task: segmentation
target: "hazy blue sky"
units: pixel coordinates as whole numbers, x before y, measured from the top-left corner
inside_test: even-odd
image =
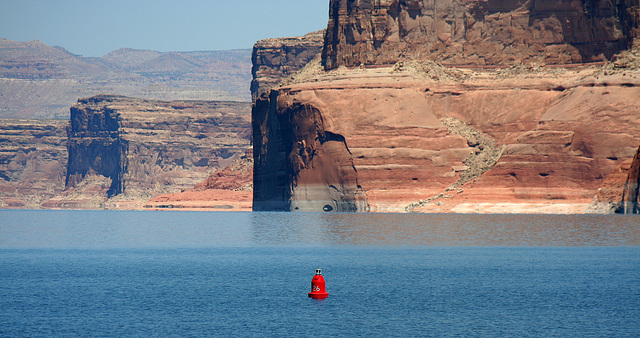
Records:
[[[46,44],[63,47],[73,53],[85,56],[100,56],[122,47],[168,51],[217,50],[251,48],[255,41],[266,38],[303,35],[308,32],[326,28],[329,0],[114,0],[0,0],[0,38],[21,41],[40,40]]]

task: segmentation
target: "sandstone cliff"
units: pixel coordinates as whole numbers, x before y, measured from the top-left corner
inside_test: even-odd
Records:
[[[253,102],[263,93],[276,85],[281,81],[289,77],[305,66],[309,62],[322,50],[324,38],[324,30],[307,34],[301,37],[278,38],[261,40],[254,45],[252,55],[252,74],[251,89]]]
[[[67,157],[66,140],[66,127],[68,122],[63,120],[18,120],[0,119],[0,208],[39,208],[42,203],[64,191],[65,182]]]
[[[341,210],[457,212],[584,212],[606,177],[625,160],[632,158],[640,142],[640,49],[626,49],[637,34],[638,1],[630,1],[613,6],[607,1],[522,1],[518,2],[482,1],[335,1],[331,2],[331,18],[326,35],[322,61],[315,59],[290,80],[258,98],[253,109],[254,155],[254,210]],[[444,62],[475,68],[442,66]],[[614,62],[582,64],[610,59]]]
[[[632,214],[640,214],[640,196],[639,192],[640,186],[640,146],[637,152],[632,161],[630,167],[629,172],[624,189],[622,200],[623,213]]]
[[[95,208],[139,208],[147,200],[160,194],[180,191],[191,188],[206,179],[215,169],[227,166],[242,156],[250,146],[249,103],[192,101],[156,101],[115,96],[103,95],[80,100],[71,109],[71,117],[67,144],[69,155],[65,195],[47,202],[46,207]]]
[[[254,108],[254,145],[256,168],[254,204],[259,205],[261,200],[275,201],[316,200],[306,191],[336,188],[346,196],[358,196],[358,185],[365,192],[372,210],[385,211],[411,210],[454,211],[489,211],[481,203],[501,204],[494,212],[508,212],[509,203],[520,203],[513,207],[513,211],[565,212],[564,205],[567,211],[584,211],[604,178],[623,160],[632,157],[640,140],[640,74],[616,72],[608,76],[594,75],[600,70],[517,70],[518,77],[501,72],[473,72],[459,73],[465,80],[435,80],[411,71],[397,71],[382,69],[347,71],[340,74],[328,73],[314,80],[272,90],[270,96],[259,99]],[[454,130],[446,122],[446,118],[454,118],[491,141],[487,147],[472,133],[465,135]],[[339,140],[342,151],[325,156],[319,147],[326,139]],[[310,183],[300,178],[301,167],[318,173]],[[452,70],[441,69],[443,78]],[[474,175],[464,178],[469,171],[476,171]],[[487,157],[477,162],[473,157]],[[487,169],[478,168],[488,162]]]
[[[331,0],[329,21],[323,53],[323,60],[326,70],[334,69],[342,65],[349,66],[391,64],[404,60],[435,60],[444,64],[481,66],[490,65],[511,65],[523,63],[556,64],[603,61],[610,58],[616,53],[629,47],[632,39],[638,37],[639,8],[637,0],[565,0],[437,0]]]
[[[640,213],[639,207],[640,203],[638,195],[638,174],[640,171],[640,148],[634,158],[622,162],[618,168],[609,173],[598,190],[587,210],[588,213],[619,213],[636,214]]]
[[[319,107],[301,102],[283,101],[288,98],[284,96],[272,89],[270,97],[261,96],[254,106],[253,114],[254,168],[254,186],[253,209],[259,211],[277,210],[282,211],[368,211],[366,198],[357,182],[357,173],[353,163],[352,155],[344,137],[327,128],[324,113]]]

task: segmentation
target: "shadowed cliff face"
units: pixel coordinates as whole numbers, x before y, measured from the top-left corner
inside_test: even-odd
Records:
[[[121,138],[120,131],[120,114],[116,111],[107,107],[103,109],[94,109],[99,100],[89,99],[82,102],[88,105],[80,106],[76,105],[70,109],[71,119],[67,143],[69,158],[66,183],[66,188],[75,187],[89,174],[95,174],[103,176],[111,180],[110,186],[107,192],[109,198],[123,192],[123,176],[127,169],[126,153],[128,148],[126,141]]]
[[[326,130],[322,111],[313,105],[297,102],[290,105],[283,103],[290,99],[288,93],[272,90],[269,96],[264,95],[258,99],[253,110],[254,150],[254,194],[253,209],[259,211],[368,211],[367,197],[358,183],[352,156],[344,137]]]
[[[257,42],[254,47],[252,58],[253,64],[251,90],[254,101],[253,116],[254,156],[255,161],[253,209],[259,211],[361,211],[369,209],[365,197],[357,183],[357,175],[347,144],[342,136],[325,131],[322,119],[322,112],[315,106],[300,104],[278,110],[278,102],[284,99],[279,91],[271,89],[297,72],[313,59],[322,50],[324,31],[307,34],[302,37],[268,39]]]
[[[444,64],[477,66],[510,65],[523,63],[568,64],[608,60],[616,53],[628,47],[633,39],[638,37],[639,0],[565,0],[441,0],[330,0],[330,15],[323,52],[323,63],[328,71],[342,65],[347,66],[392,64],[402,60],[435,60]]]

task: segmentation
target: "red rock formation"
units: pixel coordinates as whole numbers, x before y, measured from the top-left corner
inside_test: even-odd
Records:
[[[324,205],[357,205],[350,210],[460,212],[583,212],[608,173],[636,151],[632,145],[640,143],[640,50],[625,50],[638,35],[638,2],[536,0],[511,2],[494,0],[440,1],[388,0],[364,1],[333,0],[322,60],[323,64],[311,62],[291,80],[256,100],[253,111],[255,173],[254,210],[295,210],[296,205],[304,205],[304,210],[320,211]],[[430,59],[453,65],[474,66],[478,68],[446,68]],[[340,145],[327,152],[324,141],[337,140]],[[590,66],[582,63],[610,59],[616,62]],[[568,68],[540,66],[554,64],[582,64]],[[389,65],[374,67],[354,67],[364,65]]]
[[[317,106],[303,102],[291,102],[288,93],[273,90],[270,99],[262,95],[256,103],[253,111],[254,149],[254,186],[253,209],[257,211],[277,210],[282,211],[368,211],[367,199],[357,181],[357,175],[350,150],[343,136],[328,130],[322,112]]]
[[[640,213],[638,195],[638,183],[640,168],[640,148],[633,159],[629,159],[623,162],[608,175],[598,190],[587,211],[590,213],[627,213],[631,214],[636,213]]]
[[[253,170],[248,170],[239,172],[230,168],[226,168],[216,172],[203,182],[197,184],[194,188],[195,190],[200,191],[211,189],[218,189],[235,190],[247,185],[250,184],[253,178]]]
[[[624,189],[622,200],[622,212],[629,214],[640,214],[640,196],[639,192],[640,186],[640,146],[630,165],[629,172]]]
[[[585,212],[590,213],[598,213],[602,214],[621,213],[621,207],[624,185],[628,177],[628,172],[632,161],[625,161],[617,168],[607,175],[598,189],[592,201]]]
[[[413,204],[416,211],[482,211],[482,203],[502,204],[515,203],[513,211],[542,211],[525,204],[544,206],[551,212],[583,212],[603,179],[622,160],[631,156],[635,150],[628,145],[640,143],[640,100],[640,74],[617,73],[604,78],[584,77],[595,70],[523,72],[509,77],[505,72],[479,72],[460,82],[431,81],[409,71],[392,73],[388,69],[358,70],[320,76],[313,81],[295,84],[272,91],[270,98],[258,100],[254,109],[254,151],[256,155],[255,202],[280,198],[284,201],[315,197],[302,192],[295,177],[297,168],[313,168],[314,172],[322,174],[316,183],[338,175],[351,186],[361,186],[373,211],[400,211]],[[470,154],[482,151],[474,141],[454,133],[441,121],[451,116],[494,140],[501,151],[499,159],[492,169],[463,185],[455,185],[471,168],[466,159]],[[325,157],[314,163],[323,134],[338,135],[348,147],[350,156]],[[353,177],[339,172],[336,163],[354,163]],[[493,209],[499,213],[510,210]]]
[[[194,190],[199,191],[210,189],[242,190],[247,191],[252,191],[253,167],[253,155],[251,150],[248,150],[238,159],[231,165],[225,168],[218,170],[203,182],[197,184],[194,188]]]
[[[444,64],[481,66],[490,65],[510,65],[523,63],[562,64],[601,61],[609,59],[617,52],[627,48],[634,37],[638,37],[638,24],[640,12],[637,0],[614,1],[606,0],[563,0],[453,0],[431,1],[405,0],[331,0],[330,5],[330,15],[323,53],[323,61],[327,71],[342,66],[393,64],[401,60],[436,60]]]

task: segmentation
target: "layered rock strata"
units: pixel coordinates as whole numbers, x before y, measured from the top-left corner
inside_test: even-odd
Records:
[[[637,0],[569,0],[565,1],[549,0],[437,0],[331,0],[328,26],[323,53],[323,63],[328,71],[340,66],[381,65],[410,60],[435,60],[444,64],[477,66],[510,65],[525,63],[548,64],[567,64],[593,62],[608,60],[616,53],[629,47],[633,39],[639,37],[640,8]]]
[[[254,107],[255,182],[254,207],[258,210],[295,210],[294,205],[303,199],[308,207],[302,210],[321,210],[327,200],[335,204],[345,198],[353,205],[367,205],[373,211],[404,211],[409,205],[413,211],[450,212],[584,212],[605,177],[626,159],[633,157],[640,139],[640,73],[637,67],[639,59],[630,57],[622,69],[614,65],[571,69],[524,67],[482,71],[442,67],[434,63],[412,63],[383,68],[307,72],[315,76],[272,90],[270,95],[259,98]],[[495,147],[486,160],[468,161],[470,155],[482,153],[481,142]],[[479,134],[454,132],[448,122],[452,117]],[[335,188],[341,198],[315,195],[314,191],[330,191]],[[330,139],[336,147],[327,152],[322,145]],[[478,134],[491,139],[478,142]],[[306,179],[303,169],[314,179]]]
[[[322,50],[324,39],[324,30],[307,34],[301,37],[292,37],[267,39],[259,41],[254,45],[252,55],[252,70],[251,93],[254,102],[263,93],[289,77],[305,66],[309,62]]]
[[[67,156],[66,141],[66,129],[68,122],[63,120],[18,120],[0,119],[0,208],[39,208],[45,201],[59,194],[63,191],[65,184]]]
[[[352,210],[446,212],[538,212],[553,213],[584,212],[606,177],[625,160],[632,157],[640,140],[640,49],[630,48],[638,37],[638,1],[565,1],[537,0],[508,2],[495,0],[441,1],[386,0],[373,1],[332,0],[322,59],[312,61],[297,74],[257,99],[253,109],[255,175],[254,210]]]
[[[191,188],[206,179],[215,169],[229,165],[242,156],[250,146],[250,104],[233,102],[181,101],[158,101],[103,95],[80,100],[71,109],[71,121],[68,133],[68,146],[69,158],[66,179],[66,195],[49,203],[48,207],[84,207],[99,208],[138,207],[147,200],[160,194],[176,192]],[[88,191],[76,196],[79,189]],[[102,192],[100,198],[96,199],[97,191]]]

